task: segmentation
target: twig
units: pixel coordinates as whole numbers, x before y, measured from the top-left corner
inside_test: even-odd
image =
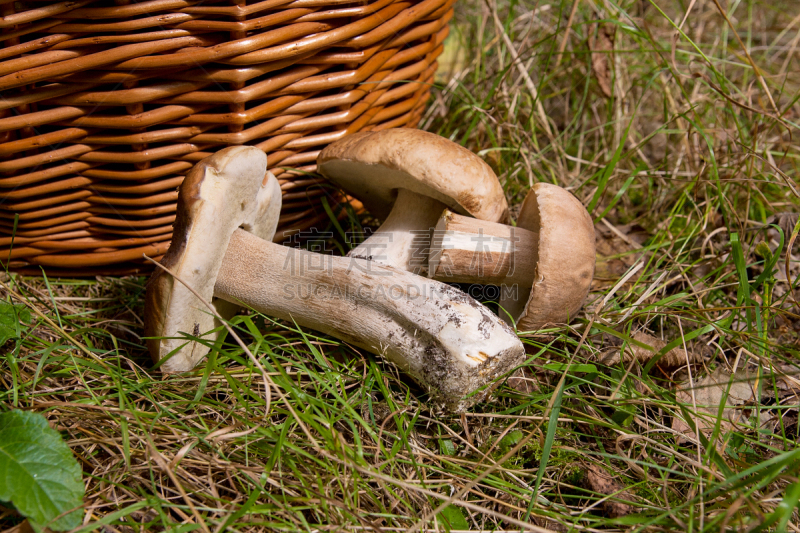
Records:
[[[571,32],[571,29],[577,9],[580,0],[573,0],[573,4],[571,10],[565,30],[565,33],[559,48],[555,65],[556,69],[558,68],[562,59],[564,51],[566,47],[569,36]]]

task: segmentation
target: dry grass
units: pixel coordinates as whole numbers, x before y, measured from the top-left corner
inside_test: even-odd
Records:
[[[165,378],[152,370],[141,341],[143,278],[75,281],[13,278],[4,294],[35,309],[33,325],[20,340],[6,343],[0,365],[0,409],[21,408],[43,412],[62,433],[83,465],[87,487],[85,531],[440,530],[469,528],[487,530],[798,530],[797,504],[800,497],[796,375],[800,318],[797,302],[798,262],[782,248],[796,236],[800,157],[800,6],[790,1],[751,0],[486,2],[461,0],[440,73],[441,84],[423,125],[478,151],[496,169],[515,207],[533,182],[548,181],[570,188],[597,218],[598,270],[588,306],[571,326],[536,334],[520,332],[531,357],[493,398],[459,418],[432,413],[419,389],[376,357],[253,314],[240,316],[234,322],[275,383],[268,412],[264,382],[238,346],[226,340],[196,374]],[[730,373],[754,387],[735,422],[702,410],[703,389],[679,393],[679,382],[699,382],[712,371]],[[661,362],[619,357],[640,346],[632,337],[643,332],[667,342],[659,353],[682,353],[692,364],[669,368]],[[0,514],[0,530],[19,521],[9,513]]]

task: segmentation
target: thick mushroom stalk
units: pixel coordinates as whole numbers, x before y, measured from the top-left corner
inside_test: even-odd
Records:
[[[266,172],[266,155],[255,147],[238,147],[223,150],[201,162],[181,186],[178,202],[178,220],[174,240],[163,261],[200,294],[218,307],[227,302],[231,310],[243,304],[266,314],[296,322],[386,357],[417,380],[444,408],[459,411],[484,397],[487,385],[522,361],[525,352],[513,329],[473,299],[448,285],[363,259],[326,256],[281,246],[270,242],[281,194],[274,178]],[[201,301],[166,274],[156,273],[147,286],[146,333],[152,357],[167,371],[185,371],[193,368],[208,351],[218,326]]]
[[[436,224],[438,215],[447,206],[436,199],[401,188],[397,193],[397,198],[390,213],[379,229],[347,254],[349,257],[365,259],[378,262],[417,274],[425,274],[427,270],[427,261],[431,230]]]
[[[536,273],[539,236],[537,232],[518,227],[481,221],[445,210],[437,222],[432,239],[429,257],[429,278],[452,283],[514,286],[518,285],[529,286]]]
[[[350,252],[349,256],[369,259],[416,273],[426,273],[430,234],[443,208],[492,222],[506,222],[508,217],[508,210],[502,187],[493,171],[480,157],[463,147],[438,135],[415,129],[396,128],[372,132],[363,132],[345,137],[322,150],[317,159],[318,171],[329,180],[360,200],[374,216],[386,219],[379,230]]]
[[[215,296],[225,300],[239,302],[266,315],[286,319],[329,335],[382,356],[396,364],[425,388],[446,409],[460,411],[484,397],[486,392],[474,394],[521,362],[525,351],[513,330],[489,310],[464,293],[443,283],[426,279],[408,272],[362,259],[321,255],[274,244],[238,229],[232,237],[216,281]]]
[[[438,222],[430,253],[429,276],[440,281],[502,285],[500,305],[513,320],[520,331],[535,331],[550,325],[566,323],[580,310],[589,291],[595,268],[595,234],[591,217],[580,201],[567,191],[551,184],[537,182],[526,197],[521,208],[516,228],[474,220],[445,212]]]

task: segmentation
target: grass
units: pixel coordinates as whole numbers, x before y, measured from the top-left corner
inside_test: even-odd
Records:
[[[532,183],[545,180],[568,188],[587,205],[598,226],[597,274],[585,311],[568,326],[543,332],[520,332],[529,356],[523,368],[499,387],[493,397],[460,417],[435,413],[415,385],[375,356],[254,313],[238,316],[233,323],[267,371],[270,387],[237,345],[225,339],[196,373],[166,377],[154,371],[141,341],[144,278],[108,278],[86,281],[14,277],[4,282],[5,298],[31,308],[34,323],[4,345],[0,366],[0,409],[23,408],[45,413],[66,439],[83,466],[87,489],[84,531],[461,530],[797,531],[800,470],[797,382],[799,314],[796,257],[785,253],[797,234],[800,98],[800,8],[792,1],[742,0],[572,1],[460,0],[432,101],[422,125],[479,152],[499,174],[514,213]],[[734,381],[758,376],[748,415],[733,423],[701,409],[702,387],[685,400],[678,384],[699,382],[712,371],[734,372]],[[655,360],[604,365],[605,357],[638,345],[633,336],[642,330],[668,343],[657,355],[678,347],[693,357],[694,364],[668,370]],[[18,524],[19,518],[3,512],[0,529]],[[689,432],[675,429],[675,418],[688,419]]]

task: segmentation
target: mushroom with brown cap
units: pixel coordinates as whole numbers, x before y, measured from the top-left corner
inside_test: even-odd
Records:
[[[444,208],[482,220],[494,222],[507,222],[508,209],[502,188],[494,172],[480,157],[463,147],[443,137],[416,129],[397,128],[371,132],[362,132],[347,136],[323,149],[317,158],[318,172],[362,202],[372,215],[386,220],[376,232],[350,252],[347,256],[366,258],[419,274],[426,265],[431,231]]]
[[[500,304],[515,322],[518,330],[525,331],[539,330],[549,324],[566,323],[578,312],[588,294],[595,268],[595,234],[591,217],[580,201],[563,188],[548,183],[536,183],[525,198],[515,227],[487,223],[445,212],[437,224],[429,260],[429,276],[440,281],[502,285]]]
[[[228,321],[242,305],[214,298],[214,284],[223,261],[223,254],[234,231],[239,227],[263,239],[271,240],[276,230],[281,207],[281,191],[276,178],[266,171],[267,161],[265,152],[242,146],[236,146],[223,149],[198,163],[187,175],[182,183],[171,245],[161,262],[200,294],[207,301],[212,303],[220,316]],[[222,331],[222,325],[186,287],[158,268],[148,282],[146,297],[145,333],[160,338],[147,340],[151,354],[159,354],[156,362],[172,354],[161,366],[162,370],[178,372],[190,370],[209,352],[206,344],[213,343]],[[186,342],[179,332],[188,333],[202,341]],[[249,172],[254,174],[247,179],[236,179]]]
[[[246,230],[257,226],[243,213],[263,212],[269,219],[281,196],[274,179],[266,171],[266,158],[258,148],[242,147],[222,151],[202,161],[180,189],[178,204],[180,225],[176,229],[176,239],[165,257],[164,263],[176,269],[202,295],[250,307],[262,313],[309,327],[388,358],[420,383],[442,406],[459,411],[483,397],[480,390],[522,361],[525,349],[511,328],[477,301],[445,284],[363,259],[322,255],[274,244],[269,235],[260,237]],[[190,370],[208,350],[205,343],[200,343],[182,333],[202,338],[213,323],[198,298],[178,292],[179,283],[166,274],[156,274],[148,285],[146,335],[167,338],[149,340],[150,353],[156,361],[172,356],[163,369],[170,371]]]

